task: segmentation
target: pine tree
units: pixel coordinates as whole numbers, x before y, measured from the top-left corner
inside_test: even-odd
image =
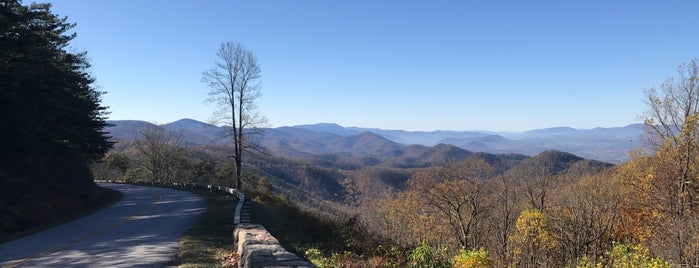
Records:
[[[90,65],[87,60],[85,52],[73,52],[68,50],[69,42],[77,36],[69,31],[75,26],[50,11],[50,4],[32,4],[25,7],[19,0],[0,0],[0,229],[6,235],[46,223],[102,203],[107,195],[95,185],[87,162],[105,154],[113,144],[103,129],[108,125],[105,118],[106,108],[100,104],[101,93],[94,88],[95,79],[89,74]]]
[[[33,4],[26,6],[15,0],[0,0],[0,159],[7,160],[20,156],[48,154],[87,160],[102,156],[112,145],[103,129],[108,125],[105,118],[106,108],[99,103],[102,92],[97,91],[94,86],[95,79],[89,74],[89,65],[85,52],[68,52],[69,42],[76,37],[76,33],[68,33],[75,25],[67,22],[67,18],[62,18],[50,12],[50,4]]]

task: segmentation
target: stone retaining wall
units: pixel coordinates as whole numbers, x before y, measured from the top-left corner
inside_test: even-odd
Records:
[[[234,239],[240,259],[238,267],[245,268],[272,267],[287,267],[291,268],[302,267],[315,267],[314,265],[289,252],[280,245],[277,239],[272,236],[262,225],[254,224],[238,224],[234,231]]]

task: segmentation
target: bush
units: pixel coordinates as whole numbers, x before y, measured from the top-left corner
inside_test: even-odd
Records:
[[[654,258],[650,258],[649,249],[639,244],[635,245],[617,243],[613,245],[612,250],[609,255],[609,267],[620,268],[642,267],[655,268],[668,268],[670,267],[669,263],[658,257]]]
[[[131,182],[144,181],[151,181],[149,173],[145,168],[139,167],[135,167],[137,168],[129,168],[126,172],[124,176],[124,180],[127,181]]]
[[[455,256],[453,260],[454,264],[453,267],[458,268],[488,268],[493,267],[489,254],[485,249],[481,247],[477,250],[467,250],[462,248],[459,253]]]
[[[314,248],[310,248],[305,251],[305,256],[308,260],[319,268],[326,268],[337,267],[337,263],[334,263],[332,259],[324,256],[320,249]]]
[[[596,263],[592,262],[588,257],[583,257],[577,266],[577,268],[597,268],[601,267],[620,268],[634,268],[638,267],[649,268],[669,268],[671,264],[658,257],[654,258],[650,258],[649,249],[640,244],[633,245],[622,243],[613,244],[611,252],[608,253],[606,257],[606,265],[600,262]]]
[[[404,252],[399,248],[395,245],[377,245],[371,253],[371,257],[368,259],[368,263],[369,267],[393,268],[402,267],[406,267],[406,261]]]
[[[421,245],[416,248],[408,253],[408,261],[409,259],[408,268],[423,268],[427,267],[436,268],[447,267],[451,267],[451,263],[440,256],[430,245],[423,241]]]

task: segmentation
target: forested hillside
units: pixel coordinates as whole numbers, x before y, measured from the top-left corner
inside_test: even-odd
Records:
[[[646,149],[640,148],[630,154],[631,161],[614,167],[589,161],[566,153],[547,151],[535,157],[523,159],[505,172],[497,173],[497,165],[478,159],[468,159],[418,170],[409,177],[406,190],[386,194],[381,198],[362,204],[359,217],[366,228],[401,246],[415,249],[408,254],[410,263],[464,267],[477,264],[481,267],[646,267],[699,266],[699,173],[699,134],[698,122],[699,114],[699,67],[696,60],[679,66],[677,76],[646,92],[649,111],[646,115]]]
[[[279,191],[310,206],[316,200],[320,206],[326,200],[355,207],[365,200],[373,199],[385,192],[406,189],[408,178],[417,170],[459,161],[480,159],[493,166],[495,176],[506,172],[524,174],[535,169],[531,163],[543,158],[557,162],[557,167],[549,172],[556,174],[569,169],[579,169],[583,172],[596,172],[610,164],[581,158],[570,154],[557,151],[547,151],[534,157],[517,154],[501,154],[475,153],[452,145],[440,144],[434,146],[412,145],[402,145],[368,132],[346,137],[320,133],[294,130],[292,135],[306,135],[302,140],[290,135],[285,138],[266,142],[265,152],[252,152],[246,164],[248,172],[249,184],[256,185],[262,177]],[[117,170],[110,167],[122,163],[120,168],[129,180],[149,180],[148,174],[158,167],[169,171],[156,173],[171,174],[161,180],[177,181],[183,180],[222,184],[228,184],[227,177],[232,168],[225,164],[226,155],[230,154],[230,147],[219,145],[186,146],[182,136],[192,134],[172,128],[170,124],[161,126],[148,124],[143,128],[119,135],[133,138],[120,141],[106,159],[106,164],[100,164],[103,175]],[[153,145],[154,141],[161,141],[163,146]],[[121,173],[117,172],[110,178],[118,178]],[[115,129],[122,129],[119,121]],[[153,163],[156,158],[163,163]],[[157,157],[160,153],[169,157]],[[291,145],[293,141],[302,142]],[[316,138],[307,138],[314,134]]]

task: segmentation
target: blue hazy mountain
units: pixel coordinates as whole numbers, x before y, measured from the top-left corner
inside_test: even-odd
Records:
[[[613,163],[620,163],[628,160],[628,153],[640,147],[644,126],[640,124],[634,124],[623,127],[584,129],[576,129],[568,127],[560,127],[532,130],[524,132],[454,131],[419,131],[387,130],[374,128],[346,127],[330,123],[315,124],[287,127],[267,128],[259,141],[269,152],[289,157],[302,157],[307,155],[341,153],[368,156],[389,156],[402,153],[411,145],[434,146],[440,144],[449,144],[473,152],[481,152],[502,154],[513,153],[534,156],[548,150],[556,150],[568,152],[586,158]],[[189,146],[214,145],[224,145],[229,143],[225,137],[225,128],[190,119],[184,119],[162,125],[165,129],[179,133],[184,145]],[[123,121],[110,121],[113,126],[107,129],[116,140],[133,140],[139,128],[152,123],[124,119]]]

